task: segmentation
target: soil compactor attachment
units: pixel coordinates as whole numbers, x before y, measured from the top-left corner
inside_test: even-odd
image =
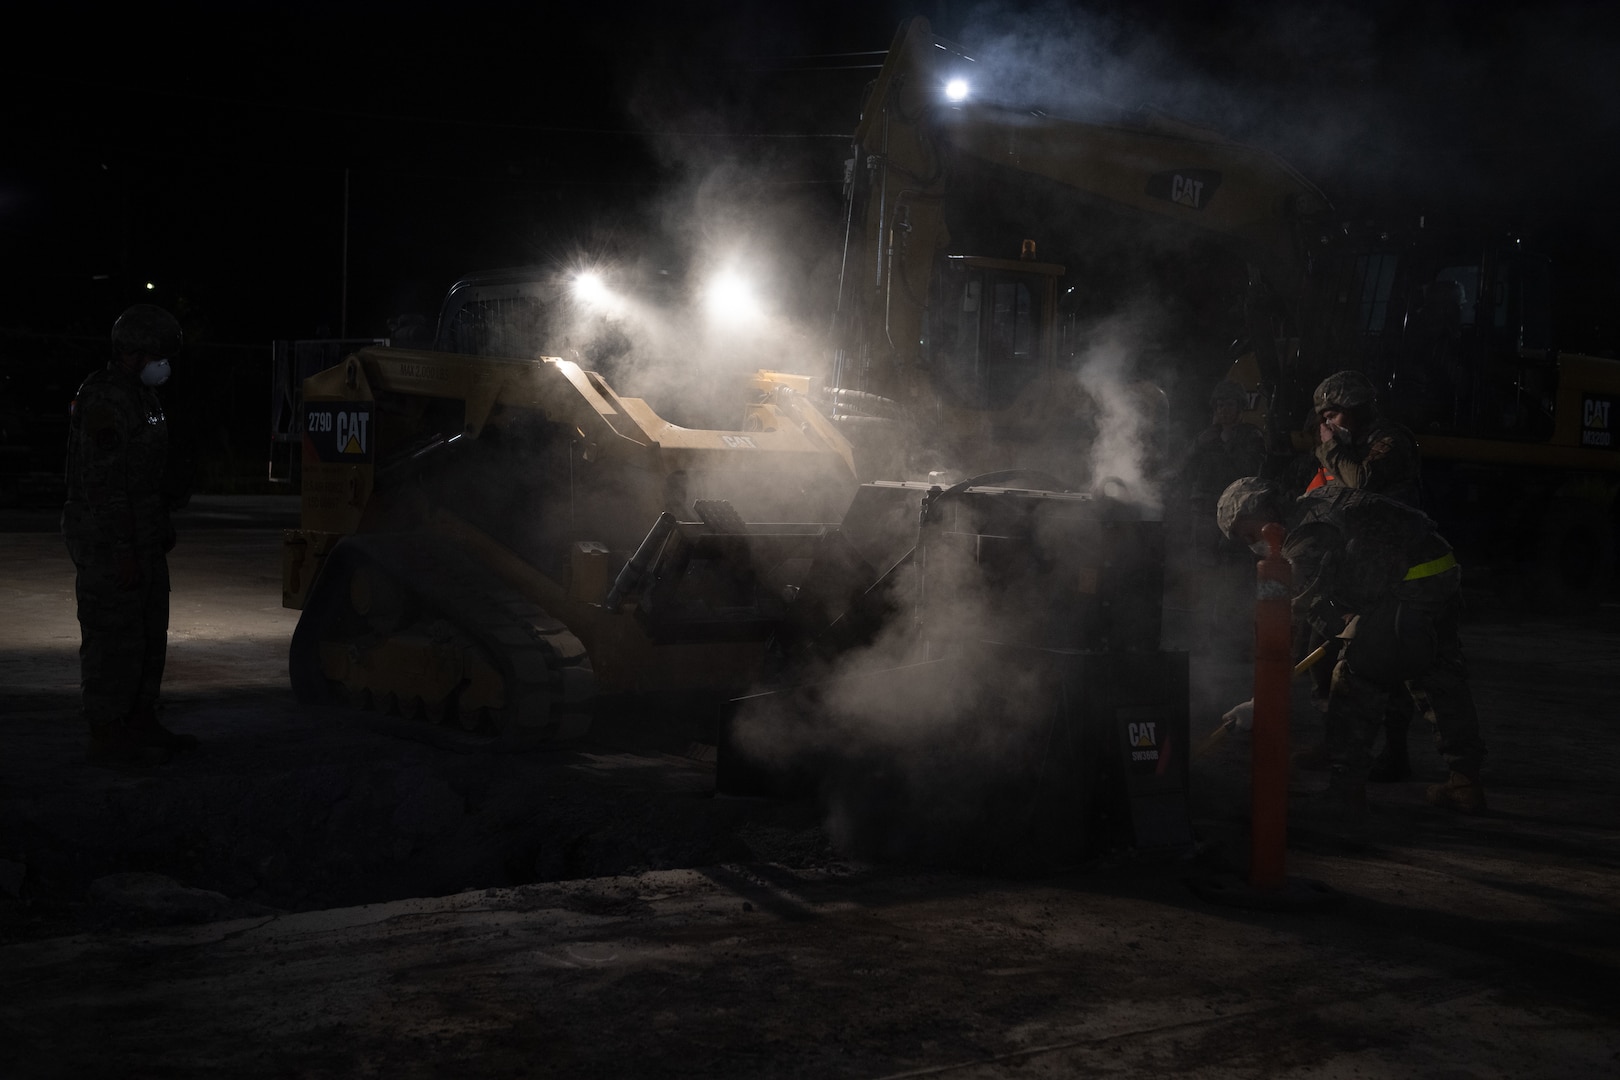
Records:
[[[1113,497],[1068,491],[1038,475],[1051,489],[1006,486],[1028,474],[998,474],[943,488],[913,482],[863,485],[838,532],[867,559],[868,579],[836,617],[800,640],[799,682],[734,700],[718,748],[717,789],[731,795],[817,794],[849,831],[843,839],[876,856],[1001,866],[1087,859],[1118,848],[1183,853],[1193,842],[1186,802],[1189,756],[1187,655],[1160,650],[1163,524]]]

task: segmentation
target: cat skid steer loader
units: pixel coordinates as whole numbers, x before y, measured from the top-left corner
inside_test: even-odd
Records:
[[[769,627],[817,553],[828,521],[836,521],[856,489],[847,443],[790,385],[773,384],[737,431],[697,431],[666,423],[642,400],[619,396],[600,377],[565,359],[515,359],[368,346],[303,386],[302,528],[288,533],[284,550],[284,604],[304,609],[290,649],[292,684],[304,700],[336,699],[489,734],[516,745],[578,735],[589,721],[584,705],[601,693],[735,692],[757,680]]]
[[[360,707],[455,729],[495,750],[554,746],[585,733],[599,704],[636,700],[651,714],[700,706],[720,720],[719,789],[743,795],[786,791],[807,768],[827,777],[850,769],[872,746],[860,730],[899,708],[942,757],[983,776],[977,751],[961,756],[963,730],[992,734],[999,748],[989,789],[959,792],[958,812],[1022,790],[1056,798],[1035,819],[1060,826],[1054,843],[1159,846],[1191,842],[1186,819],[1186,655],[1159,651],[1162,525],[1128,503],[1025,471],[986,475],[948,487],[923,481],[856,481],[849,447],[830,420],[808,404],[814,388],[802,377],[759,372],[741,427],[726,431],[679,428],[572,362],[375,347],[366,347],[303,383],[303,526],[284,537],[284,604],[303,609],[290,646],[290,677],[300,701]],[[791,764],[769,749],[779,730],[822,732]]]

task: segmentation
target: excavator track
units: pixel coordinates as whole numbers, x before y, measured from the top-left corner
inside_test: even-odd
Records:
[[[428,536],[383,533],[347,537],[334,547],[306,600],[289,652],[291,682],[301,703],[344,704],[402,717],[426,725],[440,725],[486,739],[497,749],[527,749],[575,738],[589,731],[594,684],[585,647],[563,624],[449,542]]]

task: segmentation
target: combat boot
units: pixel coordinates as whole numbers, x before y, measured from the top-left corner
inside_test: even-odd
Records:
[[[174,732],[159,722],[155,702],[135,706],[126,721],[131,739],[141,746],[154,747],[169,751],[180,751],[192,749],[199,744],[195,735]]]
[[[1481,780],[1476,776],[1453,770],[1445,783],[1432,785],[1427,788],[1426,801],[1432,805],[1468,814],[1478,814],[1486,809],[1485,794]]]

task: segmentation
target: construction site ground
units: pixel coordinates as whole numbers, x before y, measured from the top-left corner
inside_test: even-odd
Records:
[[[177,520],[165,720],[202,744],[165,765],[118,771],[87,765],[79,717],[73,575],[48,508],[0,512],[0,1074],[18,1077],[166,1076],[1131,1077],[1612,1077],[1620,1074],[1620,607],[1550,621],[1474,608],[1463,630],[1489,753],[1489,812],[1469,818],[1425,807],[1422,789],[1444,772],[1424,733],[1414,732],[1416,778],[1373,788],[1366,836],[1349,843],[1323,826],[1312,775],[1294,777],[1288,867],[1293,883],[1275,910],[1212,901],[1241,894],[1248,851],[1248,737],[1234,734],[1193,764],[1191,799],[1196,848],[1002,872],[873,860],[848,847],[814,802],[717,796],[712,726],[646,705],[605,716],[579,745],[498,756],[458,737],[413,738],[393,719],[297,705],[286,682],[285,650],[297,613],[280,607],[280,528],[296,523],[296,500],[277,497],[198,498]],[[1209,734],[1225,707],[1248,695],[1242,649],[1193,651],[1193,736]],[[1300,695],[1295,742],[1319,737],[1319,720]]]

